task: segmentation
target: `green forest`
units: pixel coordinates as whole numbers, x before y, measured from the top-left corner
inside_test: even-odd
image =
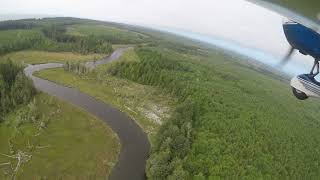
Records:
[[[228,57],[210,60],[205,58],[198,61],[175,52],[156,48],[137,48],[136,52],[140,59],[140,62],[118,62],[107,71],[112,75],[140,83],[159,87],[178,98],[180,103],[172,117],[162,125],[154,139],[151,155],[148,161],[147,174],[150,179],[213,179],[217,178],[228,179],[236,179],[240,177],[244,179],[285,179],[289,177],[295,179],[314,179],[320,176],[318,165],[320,160],[319,147],[319,132],[320,124],[316,115],[318,104],[311,104],[315,107],[308,110],[305,104],[296,101],[282,82],[261,74],[242,65],[231,61]],[[311,109],[314,114],[309,114]],[[302,106],[298,110],[297,105]]]
[[[60,52],[75,52],[83,54],[96,53],[109,54],[113,51],[111,44],[123,44],[142,43],[147,37],[134,32],[126,31],[123,32],[117,28],[110,29],[108,30],[106,26],[94,21],[84,20],[73,18],[46,18],[42,19],[30,19],[14,21],[6,21],[0,22],[0,56],[10,52],[23,50],[27,49]],[[72,32],[78,29],[76,25],[84,23],[88,21],[90,22],[96,31],[93,30],[83,25],[79,26],[79,33],[74,33]],[[104,29],[109,31],[105,32],[104,33]],[[70,30],[71,27],[73,31]]]
[[[0,122],[4,120],[4,117],[15,109],[20,106],[25,105],[36,95],[36,90],[33,85],[32,81],[25,76],[23,72],[23,67],[15,64],[8,60],[8,61],[0,63],[0,104],[0,114],[1,114],[0,118]]]

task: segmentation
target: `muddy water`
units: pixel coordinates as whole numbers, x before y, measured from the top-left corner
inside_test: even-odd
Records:
[[[32,79],[36,88],[44,92],[62,99],[79,107],[84,109],[95,116],[105,121],[119,137],[121,144],[121,149],[117,164],[115,166],[109,178],[117,180],[128,179],[132,180],[139,179],[145,179],[145,168],[150,146],[147,135],[132,119],[122,112],[108,104],[106,104],[76,89],[67,87],[33,76],[32,74],[37,71],[53,68],[62,67],[62,64],[52,63],[36,65],[30,65],[24,70],[26,75]],[[110,57],[98,62],[100,65],[116,59],[122,55],[124,49],[116,50]],[[95,65],[96,67],[97,61]]]

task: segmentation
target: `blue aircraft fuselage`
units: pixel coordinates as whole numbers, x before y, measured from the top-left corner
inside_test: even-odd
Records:
[[[312,56],[313,57],[318,60],[320,60],[320,34],[315,31],[300,24],[295,22],[290,22],[283,24],[283,26],[284,32],[288,41],[292,47],[298,50],[303,54]]]

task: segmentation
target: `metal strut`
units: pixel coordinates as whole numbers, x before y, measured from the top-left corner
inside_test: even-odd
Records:
[[[316,76],[319,74],[319,61],[320,59],[315,59],[314,64],[310,73],[310,76],[314,78]],[[315,68],[317,68],[317,69],[316,73],[314,73]]]

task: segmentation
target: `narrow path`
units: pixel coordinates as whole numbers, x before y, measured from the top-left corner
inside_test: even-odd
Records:
[[[108,124],[119,137],[121,144],[121,149],[117,164],[115,166],[109,178],[109,179],[122,180],[136,180],[145,179],[145,168],[150,146],[146,133],[128,116],[124,113],[108,104],[105,103],[77,90],[77,89],[65,87],[49,81],[33,76],[33,73],[37,71],[53,68],[63,67],[63,64],[53,63],[47,63],[49,64],[30,65],[24,70],[25,74],[33,80],[36,88],[53,96],[55,96],[84,109],[90,113],[103,120]],[[98,62],[105,63],[117,59],[124,53],[124,49],[118,49],[110,57]]]

